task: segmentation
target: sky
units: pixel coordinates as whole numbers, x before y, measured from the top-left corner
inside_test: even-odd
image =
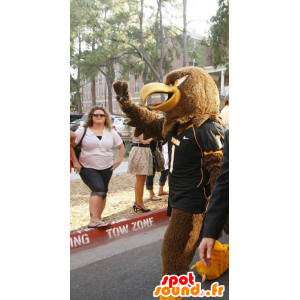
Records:
[[[216,14],[218,7],[218,0],[187,0],[187,22],[191,21],[192,20],[198,20],[192,22],[188,24],[188,29],[192,29],[191,28],[195,29],[198,33],[202,35],[206,35],[206,33],[209,29],[210,25],[206,22],[210,20],[210,18]]]
[[[211,17],[215,15],[219,6],[218,5],[218,0],[187,0],[187,16],[188,30],[194,29],[199,35],[205,36],[210,27],[208,23]],[[173,23],[176,27],[183,28],[183,19],[181,10],[176,10],[176,13],[172,14],[172,13],[164,15],[164,21],[166,25],[169,22]],[[145,0],[147,4],[156,7],[156,5],[153,0]],[[172,9],[172,5],[170,5],[168,9]],[[179,4],[183,2],[182,0],[179,0]],[[193,20],[193,22],[188,23],[188,22]]]

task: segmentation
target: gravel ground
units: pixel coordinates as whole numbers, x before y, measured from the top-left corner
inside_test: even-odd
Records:
[[[102,216],[106,222],[110,222],[133,216],[137,214],[133,210],[132,206],[135,198],[134,194],[135,176],[127,173],[117,175],[113,175],[109,185],[109,189],[106,206]],[[89,222],[89,201],[90,191],[88,187],[83,183],[81,179],[76,179],[74,180],[70,180],[70,231],[73,231],[86,228]],[[168,196],[162,196],[162,200],[158,201],[150,201],[148,191],[144,188],[144,202],[146,206],[152,210],[158,210],[167,207]],[[154,190],[157,195],[158,189],[158,180],[161,173],[156,173],[154,179]],[[167,182],[163,190],[168,191],[168,184]]]

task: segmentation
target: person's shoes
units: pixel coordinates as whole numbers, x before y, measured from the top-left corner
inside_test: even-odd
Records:
[[[144,214],[144,212],[148,212],[152,210],[145,208],[147,209],[145,209],[136,203],[135,202],[133,206],[134,212],[138,212],[136,211],[141,210]]]
[[[111,224],[104,222],[100,220],[98,221],[92,221],[88,226],[88,228],[92,228],[96,229],[101,228],[105,228],[111,225]]]
[[[165,195],[169,195],[169,193],[164,191],[162,193],[158,193],[159,196]]]
[[[151,199],[149,200],[156,201],[162,200],[162,198],[158,196],[155,195],[149,198]]]

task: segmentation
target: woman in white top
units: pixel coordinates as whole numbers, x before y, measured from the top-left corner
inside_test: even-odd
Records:
[[[220,116],[223,122],[226,126],[226,129],[229,129],[229,94],[226,98],[225,103],[225,105],[220,114]]]
[[[81,148],[81,153],[79,158],[79,162],[76,158],[73,162],[73,166],[76,173],[79,173],[83,181],[91,190],[91,194],[89,202],[90,214],[90,222],[87,228],[97,228],[110,226],[101,219],[106,203],[106,197],[108,190],[108,186],[113,172],[122,162],[124,154],[124,144],[118,133],[113,129],[111,129],[111,124],[110,115],[108,111],[102,107],[98,107],[96,106],[91,109],[88,115],[84,126],[87,127],[86,133],[82,141]],[[85,127],[79,127],[76,131],[76,138],[74,148],[80,141],[84,132]],[[113,163],[113,146],[117,147],[118,151],[118,159]],[[75,154],[70,156],[74,158]]]

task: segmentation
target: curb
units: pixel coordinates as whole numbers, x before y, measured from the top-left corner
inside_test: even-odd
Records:
[[[167,215],[167,208],[156,211],[140,214],[131,218],[127,219],[122,219],[112,222],[110,226],[105,228],[95,229],[86,228],[81,230],[70,232],[70,247],[71,253],[80,248],[88,246],[100,241],[105,243],[119,239],[121,239],[136,233],[140,233],[154,228],[162,224],[159,224],[170,219]]]

